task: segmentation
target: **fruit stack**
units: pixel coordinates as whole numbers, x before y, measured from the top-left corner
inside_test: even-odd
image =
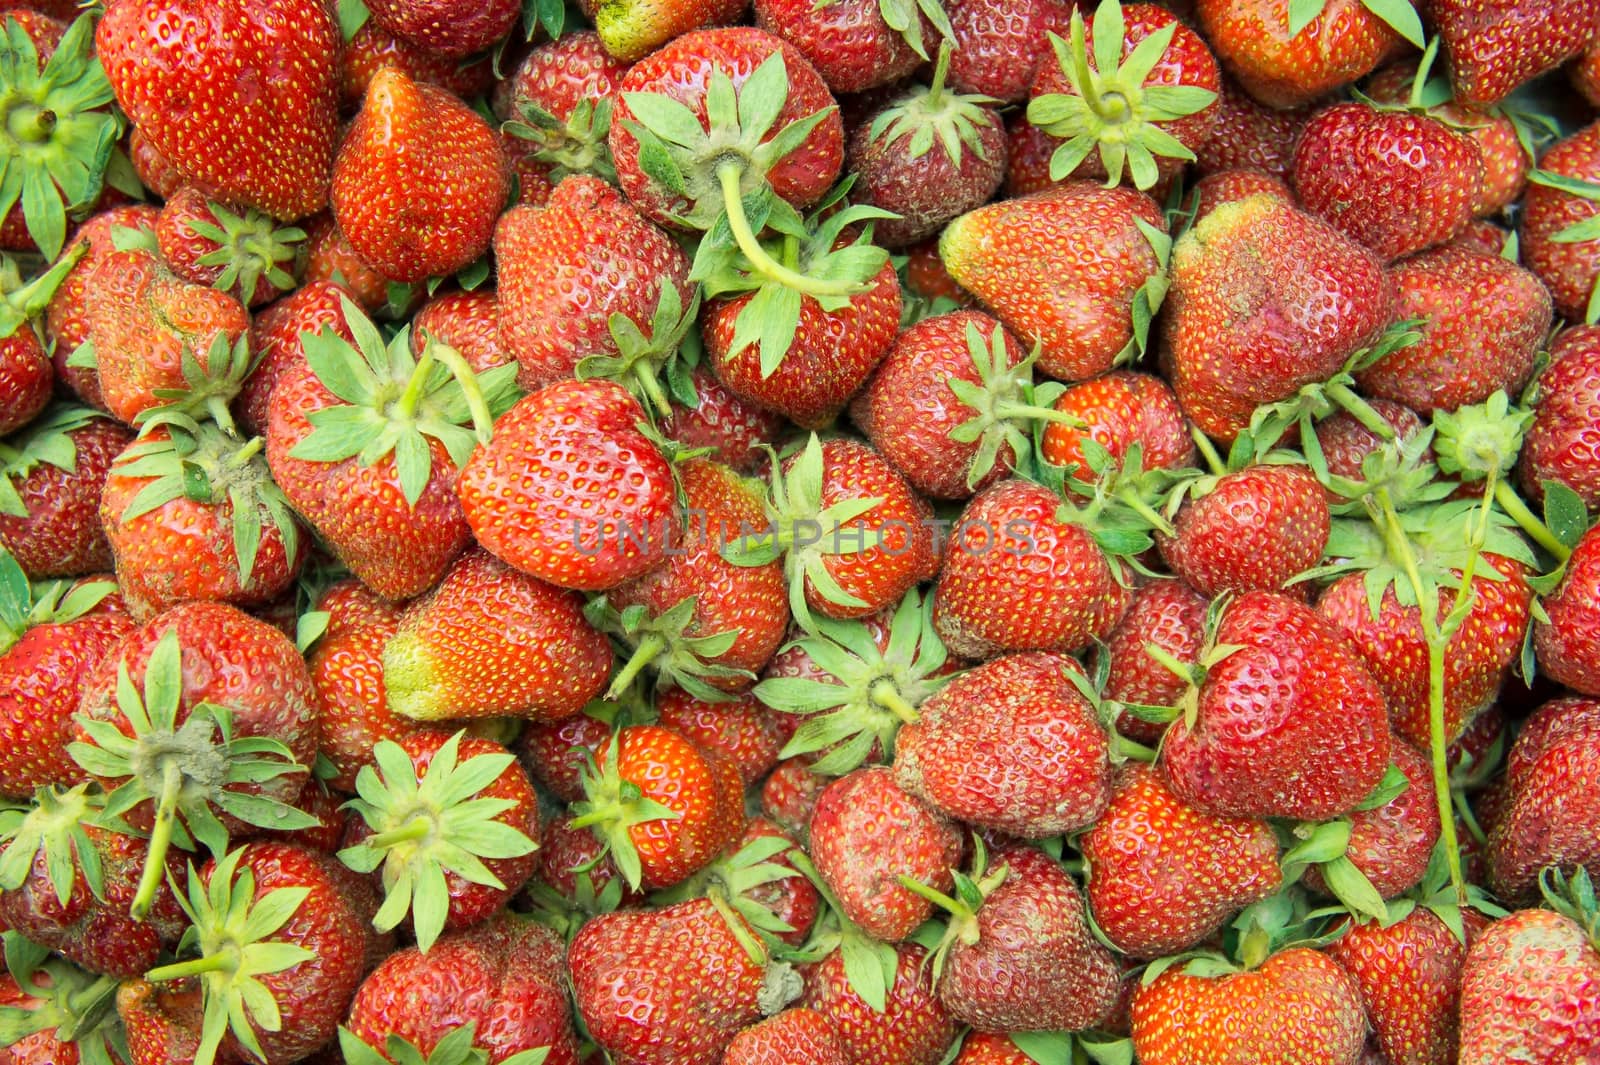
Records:
[[[103,0],[0,4],[0,911],[0,1065],[1576,1065],[1600,1060],[1600,422],[1600,0],[579,0]]]

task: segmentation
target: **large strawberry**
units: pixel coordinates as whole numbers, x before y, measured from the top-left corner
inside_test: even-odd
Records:
[[[115,0],[96,28],[97,52],[121,106],[169,164],[209,196],[262,209],[273,216],[293,220],[313,214],[327,204],[338,129],[338,57],[341,39],[331,11],[318,0],[170,0],[156,5],[137,0]]]
[[[74,576],[111,569],[112,554],[99,519],[99,503],[112,460],[132,441],[132,434],[117,422],[83,406],[61,405],[43,415],[24,433],[0,445],[0,546],[11,552],[28,575],[35,579]]]
[[[1519,3],[1506,0],[1435,0],[1428,9],[1450,64],[1456,99],[1472,107],[1497,103],[1519,86],[1553,68],[1583,48],[1595,36],[1600,20],[1600,7],[1591,0],[1540,0],[1534,3]]]
[[[955,46],[950,71],[951,84],[961,92],[984,94],[1008,103],[1018,103],[1026,97],[1039,68],[1052,58],[1049,33],[1065,34],[1075,5],[1067,0],[945,0]]]

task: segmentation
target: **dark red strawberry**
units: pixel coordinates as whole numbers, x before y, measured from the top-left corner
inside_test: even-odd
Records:
[[[574,803],[584,799],[582,774],[587,761],[597,759],[609,743],[615,726],[613,719],[628,714],[619,704],[602,702],[589,705],[583,712],[549,723],[529,723],[518,738],[516,746],[520,757],[533,779],[562,803]],[[630,713],[626,720],[633,722]]]
[[[142,130],[136,126],[129,132],[127,152],[135,172],[143,186],[163,199],[174,194],[187,183],[185,175],[172,165]],[[153,207],[139,204],[134,206],[154,211]]]
[[[1256,169],[1286,180],[1289,174],[1294,147],[1301,130],[1311,113],[1310,108],[1281,109],[1264,105],[1225,73],[1215,111],[1214,123],[1210,136],[1195,148],[1197,168],[1205,175],[1242,168]]]
[[[685,449],[712,448],[710,457],[742,474],[751,475],[762,472],[768,461],[767,447],[778,450],[785,429],[791,425],[782,415],[737,396],[726,388],[704,364],[694,367],[689,376],[689,384],[694,394],[692,403],[686,402],[689,397],[675,398],[661,424],[662,433]]]
[[[1402,446],[1411,442],[1423,428],[1423,422],[1413,410],[1398,403],[1380,399],[1368,399],[1367,404],[1378,417],[1377,422],[1368,417],[1366,424],[1351,411],[1340,410],[1315,425],[1315,434],[1329,474],[1356,482],[1365,481],[1363,466],[1369,456],[1380,452],[1388,440],[1398,441]],[[1430,447],[1421,457],[1422,462],[1433,462],[1435,457]],[[1330,499],[1337,500],[1344,498],[1330,491]],[[1388,429],[1383,436],[1378,431],[1386,424]]]
[[[546,822],[540,834],[539,869],[527,892],[540,902],[548,901],[547,889],[558,897],[561,909],[574,913],[579,924],[593,914],[642,905],[645,893],[628,886],[605,845],[589,829],[573,827],[571,814],[561,814]]]
[[[764,777],[777,761],[785,739],[779,718],[783,717],[748,693],[730,701],[708,701],[692,695],[680,688],[668,687],[656,693],[658,723],[681,733],[701,748],[714,748],[727,755],[734,763],[747,787]]]
[[[485,3],[474,0],[373,0],[368,6],[373,20],[395,34],[434,54],[454,59],[458,59],[490,48],[512,31],[522,10],[516,0],[491,0]]]
[[[849,1065],[832,1022],[817,1011],[795,1006],[740,1032],[728,1046],[722,1059],[723,1065]]]
[[[1522,261],[1536,274],[1549,290],[1557,312],[1571,321],[1586,321],[1589,308],[1597,306],[1594,294],[1600,281],[1600,238],[1594,218],[1600,215],[1600,190],[1600,122],[1596,122],[1559,141],[1542,156],[1524,199],[1520,232]]]
[[[43,411],[52,398],[54,375],[51,360],[37,333],[31,326],[18,323],[10,334],[0,339],[0,401],[4,404],[0,419],[0,435],[12,433],[24,427]]]
[[[1187,688],[1187,680],[1148,653],[1151,644],[1187,669],[1195,665],[1203,646],[1208,600],[1179,580],[1153,581],[1134,590],[1127,612],[1096,652],[1106,669],[1102,696],[1107,705],[1122,704],[1161,707],[1177,706]],[[1145,720],[1124,709],[1114,723],[1118,731],[1137,742],[1155,743],[1165,729],[1165,723]]]
[[[196,189],[186,186],[169,199],[155,222],[155,233],[165,265],[186,281],[213,286],[232,295],[248,307],[260,306],[295,288],[297,244],[305,239],[304,230],[275,226],[271,217],[253,209],[242,210],[209,201]]]
[[[353,346],[356,338],[344,318],[343,300],[355,295],[334,281],[321,280],[308,283],[254,316],[250,328],[250,345],[255,361],[234,405],[234,412],[241,431],[254,435],[264,435],[268,430],[271,393],[291,368],[305,364],[302,333],[320,333],[325,327]]]
[[[1535,3],[1517,3],[1506,0],[1430,0],[1428,10],[1449,61],[1456,99],[1465,105],[1482,107],[1498,102],[1519,86],[1552,69],[1584,47],[1593,38],[1600,23],[1600,7],[1591,0],[1541,0]]]
[[[807,976],[802,1005],[825,1015],[838,1031],[848,1065],[935,1065],[943,1060],[959,1031],[959,1024],[943,1006],[933,988],[926,949],[910,942],[883,948],[871,959],[883,967],[865,987],[850,978],[842,950],[831,951]]]
[[[950,74],[951,84],[960,91],[987,95],[1009,104],[1024,100],[1040,66],[1053,59],[1048,34],[1066,35],[1075,4],[1065,0],[948,0],[945,4],[953,32],[954,50]]]
[[[1556,480],[1575,492],[1590,511],[1600,509],[1600,449],[1596,426],[1600,426],[1600,327],[1579,326],[1563,331],[1549,347],[1553,362],[1539,375],[1532,407],[1534,417],[1523,440],[1518,471],[1521,487],[1531,500],[1544,499],[1543,481]]]
[[[1229,593],[1289,590],[1304,596],[1305,589],[1291,586],[1290,581],[1319,562],[1328,541],[1331,517],[1323,487],[1307,465],[1257,464],[1219,476],[1208,488],[1203,482],[1188,486],[1188,495],[1173,519],[1174,535],[1156,535],[1162,558],[1177,576],[1205,597]]]
[[[26,433],[0,444],[0,546],[11,552],[32,580],[76,576],[111,569],[112,554],[99,519],[99,501],[111,463],[133,439],[132,434],[116,421],[83,407],[63,405],[33,423]]]
[[[1558,587],[1540,601],[1545,617],[1536,621],[1534,629],[1534,645],[1540,672],[1582,694],[1600,697],[1600,534],[1595,527],[1583,535],[1565,564],[1565,572]]]
[[[1195,14],[1204,35],[1223,65],[1254,99],[1271,107],[1286,109],[1306,104],[1368,74],[1403,43],[1384,19],[1357,0],[1330,0],[1315,7],[1297,7],[1291,12],[1288,0],[1267,0],[1242,6],[1224,0],[1196,0]],[[1420,24],[1414,30],[1420,41]]]
[[[1428,757],[1409,742],[1394,736],[1390,744],[1391,765],[1402,773],[1406,784],[1400,793],[1377,807],[1356,810],[1347,816],[1350,823],[1349,837],[1341,857],[1357,870],[1383,899],[1391,899],[1421,883],[1440,835],[1439,809]],[[1336,858],[1307,868],[1304,881],[1312,891],[1341,898],[1348,894],[1349,870]]]

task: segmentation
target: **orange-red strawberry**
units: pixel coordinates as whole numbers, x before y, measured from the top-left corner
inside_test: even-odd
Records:
[[[1448,58],[1456,99],[1467,106],[1486,106],[1499,101],[1526,82],[1560,65],[1593,39],[1600,24],[1600,6],[1590,0],[1538,0],[1534,2],[1503,0],[1431,0],[1428,11]]]
[[[794,1007],[783,1011],[740,1032],[729,1044],[722,1059],[723,1065],[849,1065],[832,1022],[820,1013],[803,1007]]]
[[[1176,575],[1204,596],[1289,589],[1291,579],[1313,567],[1321,558],[1331,529],[1331,517],[1324,489],[1309,466],[1283,464],[1256,464],[1190,485],[1173,521],[1173,535],[1156,534],[1161,556]]]
[[[1071,473],[1081,481],[1094,481],[1096,473],[1085,452],[1085,440],[1091,440],[1105,450],[1114,464],[1121,465],[1135,445],[1139,446],[1142,469],[1179,468],[1194,464],[1197,453],[1175,395],[1165,382],[1151,374],[1119,370],[1066,387],[1052,407],[1062,417],[1047,424],[1041,442],[1041,455],[1046,462],[1063,467],[1076,467]]]
[[[1204,35],[1224,66],[1255,99],[1274,108],[1290,108],[1308,103],[1373,71],[1384,58],[1403,45],[1400,38],[1388,24],[1359,0],[1329,0],[1300,14],[1300,6],[1291,12],[1288,0],[1257,0],[1244,4],[1223,0],[1198,0],[1194,11]],[[1310,17],[1293,33],[1295,16]]]
[[[311,281],[255,315],[250,326],[250,347],[254,357],[254,365],[234,404],[235,415],[242,432],[263,436],[268,430],[271,393],[292,367],[304,365],[305,357],[302,334],[322,332],[325,327],[347,342],[355,344],[355,337],[344,317],[343,300],[354,295],[332,280]]]
[[[34,422],[26,432],[0,445],[0,547],[10,551],[31,579],[76,576],[112,568],[112,557],[99,516],[100,497],[113,459],[133,440],[132,434],[115,420],[83,407],[62,405]]]
[[[515,0],[373,0],[367,5],[373,20],[396,35],[440,56],[458,59],[489,49],[511,32],[522,9]]]
[[[652,53],[674,38],[705,27],[737,22],[746,9],[746,0],[674,0],[668,3],[658,3],[653,0],[579,0],[579,7],[594,24],[608,52],[620,60],[633,61]]]
[[[1154,768],[1132,762],[1120,770],[1108,809],[1080,841],[1086,864],[1087,900],[1095,923],[1116,948],[1134,957],[1155,957],[1189,949],[1214,934],[1233,913],[1272,895],[1282,886],[1277,840],[1270,826],[1258,819],[1215,816],[1196,809],[1175,796]]]
[[[383,648],[398,625],[398,617],[331,625],[307,654],[307,665],[322,710],[320,752],[332,765],[333,772],[327,782],[345,793],[354,793],[358,769],[373,762],[372,749],[380,739],[397,739],[422,725],[393,714],[388,705],[382,662]]]
[[[514,357],[505,344],[500,330],[498,292],[492,288],[479,288],[471,291],[459,290],[442,292],[432,297],[412,315],[412,344],[414,353],[420,358],[430,337],[458,351],[473,370],[479,373],[512,362]]]
[[[658,690],[655,698],[658,724],[679,732],[700,747],[718,749],[733,761],[747,787],[763,778],[776,763],[785,738],[781,715],[748,693],[729,701],[706,701],[675,686]]]
[[[509,193],[509,167],[494,132],[479,115],[446,89],[415,81],[395,67],[381,69],[369,84],[365,101],[342,144],[333,171],[331,195],[334,216],[355,253],[390,281],[413,282],[454,272],[478,259],[489,247],[495,224]]]
[[[1594,294],[1600,282],[1600,236],[1595,233],[1600,207],[1600,122],[1596,122],[1561,140],[1546,151],[1524,197],[1520,231],[1522,260],[1548,288],[1557,312],[1572,321],[1585,321],[1588,309],[1597,305]]]
[[[1066,35],[1074,3],[1066,0],[948,0],[944,3],[952,26],[955,47],[950,72],[951,84],[960,91],[987,95],[1010,104],[1024,100],[1040,66],[1052,59],[1048,33]]]
[[[185,187],[169,198],[155,222],[154,231],[165,264],[181,279],[226,291],[248,307],[260,306],[295,288],[297,244],[305,239],[304,230],[276,226],[270,217],[252,209],[240,209],[209,201],[194,187]]]
[[[1600,326],[1579,326],[1563,331],[1550,346],[1552,364],[1539,375],[1532,405],[1533,419],[1527,430],[1519,457],[1520,485],[1531,500],[1543,500],[1545,480],[1556,480],[1576,493],[1590,511],[1600,509],[1600,448],[1595,447],[1596,426],[1600,426]]]
[[[1257,193],[1266,193],[1292,203],[1295,197],[1285,178],[1258,169],[1240,168],[1214,171],[1196,182],[1186,203],[1193,205],[1196,222],[1222,204],[1245,199]]]
[[[1391,899],[1421,883],[1440,835],[1439,810],[1428,758],[1417,747],[1398,737],[1392,738],[1390,749],[1392,767],[1398,768],[1405,778],[1405,789],[1381,805],[1349,813],[1350,831],[1342,858],[1348,861],[1384,899]],[[1351,879],[1347,868],[1322,863],[1305,870],[1305,884],[1313,891],[1341,898],[1348,894],[1343,885]]]
[[[158,4],[135,0],[115,0],[97,26],[96,49],[121,107],[164,158],[207,196],[255,207],[289,221],[312,214],[326,205],[338,131],[338,63],[340,35],[331,10],[318,0],[170,0]]]
[[[1594,526],[1580,539],[1566,563],[1564,575],[1556,589],[1540,601],[1545,615],[1534,623],[1534,645],[1540,672],[1579,693],[1600,697],[1600,531]]]
[[[940,255],[955,281],[978,297],[1025,343],[1040,345],[1038,369],[1051,376],[1072,381],[1097,376],[1143,347],[1135,304],[1152,313],[1160,301],[1146,286],[1164,276],[1167,243],[1161,211],[1150,197],[1126,188],[1109,189],[1083,180],[1029,197],[982,206],[949,223],[940,239]]]
[[[913,943],[895,944],[882,958],[884,974],[872,988],[865,988],[850,979],[841,949],[830,952],[807,976],[802,1005],[825,1015],[838,1031],[848,1065],[935,1065],[944,1059],[961,1026],[943,1006],[933,988],[926,949]]]
[[[332,281],[344,287],[363,310],[374,313],[385,306],[393,291],[384,277],[357,255],[339,228],[330,212],[323,212],[304,223],[307,233],[307,258],[303,280],[308,284],[318,281]]]
[[[438,85],[467,100],[479,95],[489,88],[494,79],[493,61],[487,56],[463,62],[459,58],[443,56],[393,34],[375,19],[367,19],[345,43],[340,62],[341,106],[347,112],[353,112],[360,107],[372,78],[384,66],[397,66],[415,81]]]
[[[595,32],[571,32],[531,49],[511,76],[497,84],[493,97],[494,113],[506,123],[502,130],[515,138],[507,143],[517,165],[522,203],[542,203],[553,186],[570,174],[588,173],[608,179],[615,177],[607,141],[612,113],[629,64],[611,57]]]

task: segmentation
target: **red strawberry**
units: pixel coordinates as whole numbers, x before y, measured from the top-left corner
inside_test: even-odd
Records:
[[[0,1008],[7,1010],[9,1045],[0,1049],[0,1065],[78,1065],[85,1061],[121,1061],[112,1048],[123,1039],[114,1014],[108,1010],[96,1023],[84,1025],[84,1016],[114,1002],[118,984],[111,978],[92,979],[68,963],[26,943],[19,937],[6,937],[13,970],[0,977]]]
[[[598,703],[585,708],[584,712],[547,723],[533,722],[524,728],[516,743],[519,755],[533,778],[562,803],[574,803],[584,799],[582,772],[588,759],[597,759],[608,744],[614,730],[612,719],[625,713],[616,704]]]
[[[251,308],[266,303],[295,288],[296,244],[306,238],[303,230],[275,226],[271,217],[254,210],[237,210],[208,200],[194,187],[184,187],[169,199],[155,222],[155,233],[165,265],[184,280],[219,288]]]
[[[346,793],[354,793],[357,773],[362,766],[373,764],[372,750],[379,739],[397,739],[422,726],[394,714],[389,708],[382,664],[383,649],[398,625],[398,617],[331,626],[308,653],[307,664],[322,712],[322,734],[319,752],[331,762],[335,773],[329,779],[330,785]]]
[[[304,279],[307,284],[319,281],[333,281],[348,290],[354,300],[368,313],[373,313],[386,306],[391,294],[388,280],[357,255],[340,230],[331,213],[324,212],[307,221],[307,258]]]
[[[832,1022],[816,1011],[796,1006],[781,1012],[740,1032],[729,1044],[722,1059],[723,1065],[849,1065]]]
[[[185,175],[172,165],[140,128],[136,126],[129,133],[127,151],[134,170],[143,186],[163,199],[174,194],[187,183]],[[132,206],[152,211],[157,209],[140,203]]]
[[[1003,201],[974,210],[950,223],[940,238],[940,255],[955,280],[985,303],[1023,342],[1040,345],[1039,369],[1051,376],[1071,381],[1096,376],[1142,348],[1133,309],[1145,286],[1164,272],[1166,242],[1161,213],[1151,198],[1127,188],[1109,189],[1087,182],[1074,182],[1031,197]]]
[[[700,364],[692,370],[689,381],[694,393],[693,404],[674,399],[661,425],[662,433],[685,449],[696,450],[705,446],[714,450],[709,457],[745,475],[756,474],[768,459],[763,447],[778,448],[783,431],[790,423],[781,415],[735,395],[724,386],[708,368]]]
[[[791,757],[779,763],[769,775],[761,790],[761,808],[763,813],[783,828],[801,839],[806,839],[817,800],[829,782],[828,778],[814,771],[808,761],[801,757]]]
[[[1582,694],[1600,697],[1600,531],[1589,529],[1574,548],[1559,586],[1541,601],[1545,617],[1534,624],[1534,643],[1540,672]]]
[[[494,80],[493,63],[487,58],[462,62],[459,57],[448,57],[395,35],[373,18],[365,21],[345,43],[340,62],[341,104],[344,111],[351,112],[359,109],[372,79],[385,66],[397,66],[415,81],[437,85],[465,99],[470,99],[485,92]]]
[[[51,359],[32,326],[21,324],[8,335],[0,339],[0,399],[4,404],[4,413],[0,413],[0,435],[8,434],[24,427],[42,412],[52,398],[54,375]]]
[[[477,450],[461,474],[458,491],[466,521],[482,546],[509,564],[560,587],[593,591],[613,587],[651,570],[664,559],[676,510],[671,469],[659,450],[637,428],[644,411],[622,387],[610,382],[560,381],[523,399],[498,421],[493,441]],[[625,483],[630,491],[618,495],[613,487]]]
[[[1394,289],[1377,258],[1317,219],[1269,195],[1259,195],[1217,208],[1178,241],[1173,253],[1172,284],[1164,319],[1161,358],[1164,371],[1186,413],[1206,434],[1229,442],[1247,425],[1257,405],[1287,399],[1303,385],[1332,377],[1355,352],[1374,340],[1393,315]]]
[[[276,217],[293,220],[312,214],[326,205],[338,127],[338,57],[341,39],[332,12],[317,0],[167,0],[157,5],[136,0],[115,0],[96,28],[96,49],[121,106],[164,158],[209,197],[259,208]]]
[[[340,861],[361,874],[379,873],[386,901],[373,918],[376,929],[386,933],[409,916],[420,949],[426,953],[441,934],[485,922],[532,877],[537,864],[538,806],[534,789],[512,753],[490,740],[423,729],[396,740],[379,740],[373,751],[376,767],[363,767],[356,778],[359,797],[349,804],[356,815],[347,846],[339,852]]]
[[[920,705],[919,720],[904,726],[897,737],[894,769],[897,783],[951,819],[1030,840],[1060,835],[1097,822],[1110,798],[1110,743],[1094,707],[1070,676],[1082,672],[1077,663],[1062,656],[1034,653],[1007,656],[987,662],[958,677]]]
[[[1240,168],[1214,171],[1196,182],[1191,192],[1191,199],[1186,202],[1194,205],[1196,221],[1211,213],[1217,206],[1245,199],[1257,193],[1266,193],[1290,203],[1294,203],[1294,194],[1283,177],[1257,169]]]
[[[1591,0],[1542,0],[1536,3],[1517,3],[1506,0],[1430,0],[1429,12],[1449,61],[1456,99],[1465,105],[1481,107],[1498,102],[1521,85],[1550,70],[1580,50],[1594,37],[1600,25],[1600,7]]]
[[[513,361],[514,357],[505,345],[499,326],[499,301],[496,289],[481,288],[470,291],[446,291],[432,297],[412,316],[412,351],[420,358],[430,338],[455,349],[475,372],[480,373]]]
[[[1552,364],[1539,375],[1532,407],[1534,417],[1524,438],[1518,471],[1523,491],[1535,501],[1544,499],[1543,481],[1556,480],[1573,490],[1591,511],[1600,508],[1600,451],[1596,446],[1596,426],[1600,424],[1600,327],[1579,326],[1563,331],[1550,346]]]
[[[866,990],[850,979],[841,949],[830,952],[807,977],[802,1005],[827,1016],[838,1032],[848,1065],[935,1065],[944,1059],[960,1028],[935,995],[924,947],[904,942],[881,951],[884,968],[880,982]]]
[[[955,47],[951,65],[951,84],[960,91],[988,95],[1008,104],[1024,100],[1040,66],[1052,59],[1048,34],[1066,35],[1074,4],[1065,0],[947,0],[945,5],[952,27]]]
[[[359,256],[392,282],[413,282],[454,272],[478,259],[489,247],[495,223],[509,193],[509,166],[489,125],[450,91],[414,81],[396,67],[380,69],[368,86],[366,99],[343,142],[332,173],[332,207],[340,229]]]
[[[271,393],[292,368],[305,363],[302,333],[320,333],[326,327],[348,343],[355,344],[355,337],[344,317],[343,300],[354,295],[334,281],[321,280],[308,283],[254,316],[250,329],[250,346],[255,358],[254,366],[240,390],[234,409],[240,428],[251,435],[264,435],[268,430]]]
[[[1202,482],[1189,486],[1189,493],[1173,520],[1174,535],[1157,534],[1157,543],[1163,559],[1178,577],[1206,597],[1251,591],[1291,590],[1291,594],[1305,595],[1303,589],[1289,585],[1292,579],[1318,563],[1327,544],[1331,518],[1324,490],[1309,466],[1259,463],[1221,475],[1205,490]]]
[[[731,701],[706,701],[676,687],[669,687],[656,692],[656,706],[659,724],[683,734],[699,747],[718,749],[733,761],[747,787],[764,777],[776,763],[784,743],[780,715],[747,693]]]
[[[1600,181],[1600,122],[1594,123],[1556,143],[1542,156],[1524,199],[1521,223],[1521,257],[1549,290],[1558,314],[1575,321],[1587,320],[1587,309],[1595,304],[1594,292],[1600,281],[1600,238],[1595,237],[1595,217],[1600,215],[1600,201],[1596,200],[1595,184]]]
[[[1195,148],[1197,169],[1206,174],[1242,168],[1256,169],[1287,180],[1294,148],[1301,130],[1311,113],[1310,108],[1278,109],[1259,102],[1226,73],[1215,109],[1215,118],[1211,135]]]
[[[1342,856],[1371,884],[1381,898],[1391,899],[1421,883],[1440,835],[1439,809],[1428,757],[1409,742],[1394,736],[1390,745],[1391,762],[1405,776],[1405,789],[1382,805],[1369,809],[1358,809],[1348,815],[1350,823],[1349,839]],[[1312,891],[1342,897],[1344,893],[1339,877],[1349,879],[1348,871],[1340,873],[1325,863],[1307,869],[1304,881]]]
[[[373,0],[368,6],[373,20],[395,34],[437,55],[457,59],[488,49],[507,36],[516,24],[521,9],[516,0],[493,0],[483,3],[472,0]]]
[[[1273,895],[1282,885],[1276,836],[1265,822],[1254,819],[1212,816],[1179,800],[1153,768],[1132,762],[1120,770],[1108,810],[1082,837],[1081,845],[1087,868],[1087,899],[1095,923],[1116,948],[1135,957],[1155,957],[1188,949],[1214,934],[1234,912]]]
[[[352,1001],[340,1041],[348,1047],[353,1038],[380,1052],[397,1036],[423,1055],[430,1055],[453,1032],[466,1025],[473,1031],[468,1043],[486,1053],[485,1063],[497,1063],[536,1048],[549,1048],[545,1065],[577,1065],[579,1058],[562,981],[564,977],[564,946],[548,928],[506,913],[476,927],[440,938],[426,953],[412,947],[391,954],[363,980]]]
[[[589,829],[573,827],[571,814],[561,814],[549,820],[541,831],[538,878],[530,884],[530,893],[539,899],[545,887],[557,895],[562,906],[575,910],[580,922],[591,914],[641,905],[645,894],[628,886],[605,845]]]
[[[1035,1059],[1029,1056],[1013,1041],[1009,1034],[971,1031],[962,1043],[961,1053],[954,1059],[953,1065],[1030,1065]]]
[[[1193,668],[1202,649],[1208,600],[1179,580],[1153,581],[1134,590],[1127,612],[1096,652],[1105,662],[1106,676],[1102,694],[1107,703],[1127,703],[1161,707],[1179,705],[1188,682],[1149,654],[1147,648],[1153,644],[1184,667]],[[1114,723],[1119,732],[1138,742],[1156,742],[1166,725],[1144,720],[1124,711]]]
[[[1214,646],[1227,650],[1210,663],[1204,654],[1196,707],[1189,719],[1172,723],[1162,748],[1162,766],[1168,783],[1179,798],[1209,813],[1250,817],[1291,817],[1314,821],[1353,810],[1382,779],[1389,756],[1389,734],[1382,690],[1340,630],[1302,604],[1277,592],[1249,592],[1233,600],[1220,616]],[[1259,686],[1263,675],[1274,678],[1268,691]]]
[[[806,0],[755,0],[755,12],[758,26],[790,42],[810,61],[835,93],[858,93],[903,79],[929,58],[930,44],[950,35],[950,24],[940,3],[901,3],[892,8],[883,8],[873,0],[832,0],[821,6]]]
[[[615,175],[607,142],[612,114],[623,79],[630,65],[609,55],[596,32],[570,32],[530,50],[511,76],[496,85],[493,98],[495,114],[507,123],[503,129],[515,137],[510,152],[519,157],[518,174],[524,186],[520,193],[524,203],[542,202],[552,187],[570,174],[589,173],[612,181]],[[530,183],[544,186],[543,195],[530,195]]]
[[[1198,455],[1174,393],[1164,381],[1147,373],[1119,370],[1066,387],[1052,406],[1059,420],[1054,419],[1045,427],[1040,450],[1045,461],[1058,466],[1073,467],[1072,474],[1081,481],[1092,482],[1097,474],[1085,451],[1085,441],[1091,440],[1105,450],[1114,464],[1122,465],[1135,445],[1139,447],[1142,469],[1174,469],[1192,465]]]
[[[839,902],[843,916],[875,938],[888,941],[905,940],[932,912],[931,902],[901,885],[898,878],[903,875],[944,893],[953,887],[952,868],[960,859],[963,843],[957,829],[924,803],[901,788],[887,767],[864,767],[834,782],[819,796],[810,826],[810,852],[818,872]]]
[[[112,554],[99,518],[99,500],[112,462],[134,437],[122,425],[87,408],[62,405],[35,422],[27,432],[0,446],[0,546],[12,553],[25,572],[34,579],[74,576],[111,569]]]
[[[1402,43],[1392,28],[1358,0],[1331,0],[1305,13],[1290,13],[1288,0],[1268,0],[1243,6],[1223,0],[1196,0],[1195,13],[1206,38],[1225,67],[1254,98],[1271,107],[1291,108],[1310,102],[1369,73]],[[1311,17],[1294,33],[1294,21]]]
[[[746,7],[746,0],[675,0],[664,4],[643,0],[621,0],[617,3],[598,0],[579,0],[579,7],[594,24],[608,52],[620,60],[633,61],[654,52],[674,38],[706,26],[730,23],[739,20]]]

